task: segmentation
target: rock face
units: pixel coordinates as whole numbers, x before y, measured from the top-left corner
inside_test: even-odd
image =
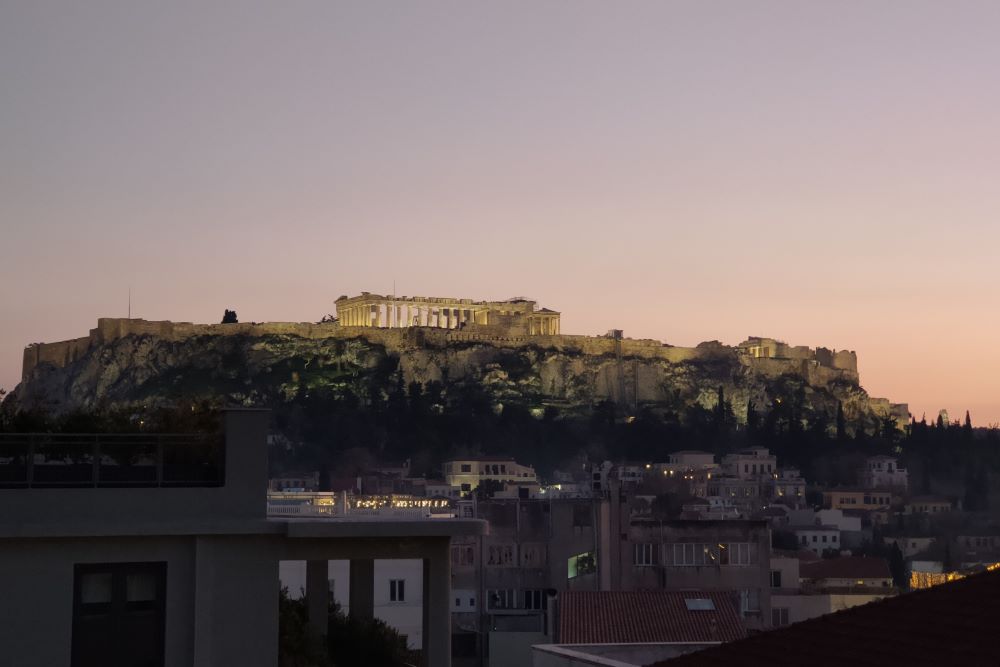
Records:
[[[793,358],[757,358],[745,348],[706,342],[695,348],[677,348],[654,341],[575,336],[537,336],[526,339],[498,339],[427,328],[392,330],[316,325],[196,325],[103,319],[89,337],[26,349],[24,379],[7,400],[16,408],[43,408],[55,413],[101,406],[166,403],[181,398],[220,398],[228,403],[249,406],[270,406],[318,389],[364,396],[387,389],[394,382],[415,383],[476,383],[498,404],[514,402],[534,409],[557,405],[562,411],[585,411],[604,400],[614,401],[625,415],[646,407],[679,413],[694,403],[710,409],[716,405],[720,386],[739,422],[746,421],[748,402],[764,412],[777,401],[796,401],[803,420],[824,413],[832,423],[840,404],[849,423],[871,429],[879,419],[901,410],[884,399],[871,399],[860,386],[855,368],[826,365],[804,352]]]

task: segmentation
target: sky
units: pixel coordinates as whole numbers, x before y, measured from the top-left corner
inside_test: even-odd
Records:
[[[229,307],[244,321],[318,321],[340,295],[373,292],[492,299],[526,296],[562,313],[563,333],[598,334],[617,327],[630,336],[690,346],[709,339],[735,345],[751,334],[858,352],[863,387],[934,419],[941,407],[983,426],[1000,422],[1000,365],[997,250],[1000,245],[1000,3],[989,1],[682,1],[328,2],[178,2],[0,0],[0,387],[15,387],[25,344],[84,336],[100,317],[126,317],[131,288],[133,317],[215,323]]]

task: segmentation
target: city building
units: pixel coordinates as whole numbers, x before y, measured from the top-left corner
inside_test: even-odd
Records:
[[[808,621],[653,664],[648,667],[713,667],[725,665],[768,665],[774,667],[799,667],[803,665],[850,665],[878,667],[885,665],[1000,665],[1000,645],[995,636],[995,619],[1000,610],[1000,571],[982,573],[943,585],[858,606]]]
[[[834,489],[823,492],[823,504],[825,508],[856,510],[879,510],[889,508],[893,502],[893,495],[891,491],[874,489],[870,490],[840,489]]]
[[[637,667],[745,637],[746,633],[737,608],[737,599],[728,593],[707,591],[659,591],[570,591],[560,594],[554,601],[558,611],[552,643],[533,646],[533,666],[538,667],[589,667],[596,664]]]
[[[524,466],[507,457],[477,457],[479,458],[458,459],[445,462],[443,466],[445,482],[448,486],[457,487],[463,492],[469,492],[475,490],[481,482],[490,481],[506,484],[532,484],[537,485],[538,481],[535,471],[531,466]]]
[[[800,547],[812,551],[818,555],[822,555],[828,551],[839,552],[841,547],[840,536],[840,530],[834,526],[815,525],[802,527],[791,527],[793,532]]]
[[[736,477],[742,480],[757,480],[764,476],[773,476],[777,471],[776,457],[765,448],[759,447],[742,450],[737,453],[725,455],[722,459],[722,472],[726,475]]]
[[[899,467],[898,458],[882,455],[867,458],[859,476],[859,481],[864,489],[889,489],[905,491],[908,485],[908,475],[907,470]]]
[[[421,639],[425,663],[434,667],[451,665],[450,539],[480,535],[488,528],[482,520],[360,516],[347,520],[319,517],[267,517],[266,411],[234,410],[225,412],[223,435],[95,435],[0,434],[4,511],[0,516],[0,640],[5,661],[19,667],[76,667],[84,665],[162,665],[166,667],[215,667],[222,665],[274,667],[278,660],[279,562],[305,561],[309,624],[325,633],[329,592],[328,564],[332,560],[348,561],[350,608],[354,615],[373,616],[376,598],[373,562],[382,559],[421,560],[423,605]]]
[[[953,505],[950,499],[934,496],[915,496],[904,505],[903,514],[941,514],[953,511]]]
[[[895,595],[897,591],[891,587],[891,580],[886,563],[880,559],[856,559],[846,558],[820,559],[812,552],[790,552],[774,551],[771,556],[771,627],[779,627],[796,623]]]

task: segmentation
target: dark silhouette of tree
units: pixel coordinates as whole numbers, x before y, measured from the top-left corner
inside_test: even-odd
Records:
[[[235,310],[226,309],[224,312],[224,316],[221,323],[226,324],[238,323],[237,314]]]
[[[839,442],[845,441],[846,436],[846,422],[842,402],[838,401],[836,420],[836,437]]]
[[[888,562],[894,585],[905,590],[909,583],[904,559],[898,543],[894,542],[890,551]]]

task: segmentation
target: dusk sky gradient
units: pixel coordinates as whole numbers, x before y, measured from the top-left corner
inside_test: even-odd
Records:
[[[341,293],[379,292],[497,299],[523,294],[561,312],[563,333],[598,334],[612,328],[682,346],[714,339],[734,345],[752,334],[858,352],[863,387],[933,418],[944,407],[957,419],[969,409],[977,426],[1000,421],[1000,347],[997,343],[1000,219],[1000,2],[941,1],[443,2],[180,2],[0,0],[0,387],[15,387],[25,344],[84,336],[100,316],[125,316],[130,285],[134,317],[215,323],[232,307],[243,321],[318,321]]]

